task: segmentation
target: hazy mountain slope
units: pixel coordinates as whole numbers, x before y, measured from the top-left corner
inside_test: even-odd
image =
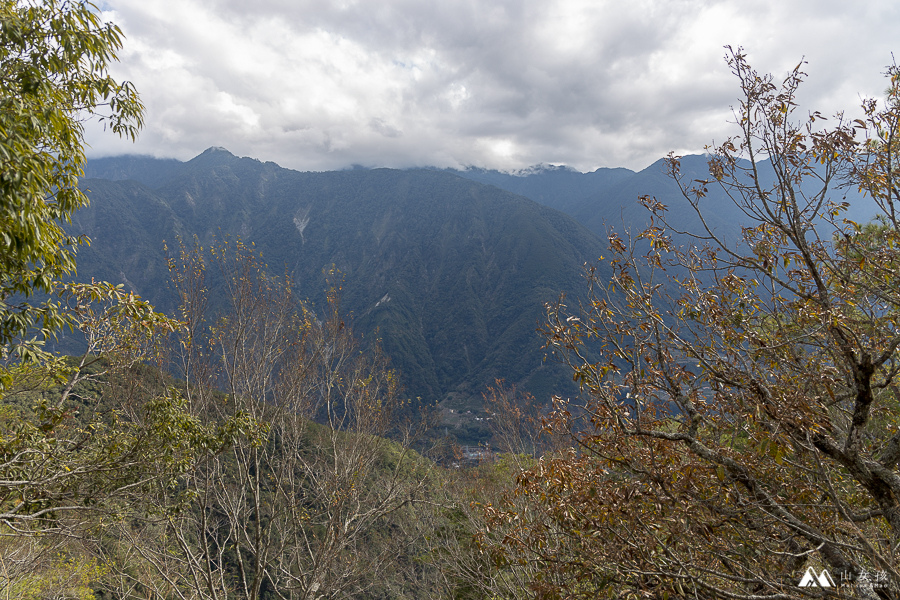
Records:
[[[238,236],[257,245],[273,273],[294,276],[300,296],[320,304],[326,285],[324,273],[335,267],[342,273],[344,310],[352,312],[358,329],[370,338],[377,335],[403,376],[410,396],[437,401],[451,393],[477,398],[485,385],[498,376],[522,384],[541,398],[566,389],[568,377],[552,365],[544,364],[536,327],[543,317],[542,305],[563,291],[577,295],[583,288],[581,265],[602,255],[604,241],[584,227],[603,234],[607,225],[637,232],[649,219],[637,198],[651,194],[669,206],[668,219],[677,229],[698,230],[699,221],[658,162],[637,174],[623,169],[603,169],[585,175],[565,168],[541,168],[520,176],[473,169],[464,172],[377,169],[319,173],[296,172],[213,148],[185,163],[141,157],[122,157],[92,161],[86,172],[111,178],[85,180],[93,206],[77,214],[72,233],[85,233],[95,241],[79,252],[79,275],[124,282],[165,310],[174,309],[163,258],[162,241],[195,236],[206,246],[216,237]],[[711,227],[735,237],[743,216],[713,185],[703,203]],[[706,177],[706,159],[701,156],[684,157],[681,167],[688,180]],[[502,186],[567,210],[573,218],[515,194]],[[865,203],[855,202],[857,214],[865,214]]]
[[[463,171],[451,171],[465,178],[499,187],[571,215],[580,204],[595,197],[600,191],[605,190],[633,176],[635,172],[622,168],[603,168],[587,173],[582,173],[566,167],[541,165],[516,174],[476,168],[470,168]]]
[[[599,169],[590,173],[581,173],[563,167],[539,168],[520,174],[512,174],[474,169],[457,172],[460,176],[492,184],[565,212],[590,230],[605,236],[608,225],[620,232],[626,228],[638,233],[649,220],[649,213],[638,203],[642,195],[655,196],[670,208],[668,216],[673,226],[681,230],[697,230],[701,223],[666,173],[664,161],[660,160],[640,172],[635,172],[625,169]],[[703,203],[709,207],[710,222],[718,229],[730,228],[735,231],[742,215],[719,190],[710,187],[710,195]],[[706,156],[685,156],[682,161],[682,170],[689,180],[707,178]]]
[[[701,222],[666,172],[666,162],[662,159],[637,173],[626,169],[599,169],[591,173],[581,173],[562,167],[540,167],[518,174],[513,174],[477,169],[453,171],[461,176],[497,186],[563,211],[594,232],[604,236],[608,225],[620,232],[627,227],[636,233],[648,222],[649,214],[639,203],[639,198],[645,195],[654,196],[669,207],[667,217],[672,227],[681,231],[701,231]],[[707,223],[718,233],[725,233],[732,241],[739,235],[740,225],[748,220],[717,185],[709,185],[709,194],[701,203]],[[863,197],[854,187],[840,188],[832,186],[831,199],[837,202],[847,200],[851,205],[846,217],[859,222],[868,222],[877,211],[871,199]],[[702,155],[691,155],[681,158],[681,170],[687,181],[709,178],[707,157]],[[768,171],[763,163],[760,167],[764,182]]]
[[[106,158],[89,161],[84,170],[86,179],[103,179],[114,181],[133,180],[150,187],[154,187],[166,181],[183,163],[175,159],[159,159],[148,156],[130,155]]]
[[[91,241],[90,247],[78,248],[77,261],[79,278],[83,280],[95,279],[124,283],[161,309],[170,310],[175,308],[167,286],[168,272],[164,257],[162,240],[174,241],[178,235],[190,237],[190,232],[185,229],[166,201],[151,189],[135,181],[111,181],[100,179],[85,179],[81,184],[91,200],[90,206],[74,214],[71,232],[88,236]]]
[[[115,281],[126,281],[161,306],[170,307],[160,241],[195,235],[206,245],[216,236],[233,235],[255,243],[274,274],[288,272],[296,279],[300,295],[320,303],[326,285],[323,273],[334,265],[344,276],[343,302],[361,332],[379,336],[394,365],[400,368],[410,396],[436,401],[453,392],[477,397],[496,376],[522,384],[543,397],[570,384],[554,365],[542,364],[541,340],[534,331],[543,316],[543,302],[555,299],[561,291],[576,292],[582,288],[581,265],[600,256],[601,241],[567,216],[512,193],[436,170],[364,170],[304,174],[213,149],[175,167],[152,189],[136,181],[151,181],[137,169],[131,172],[100,163],[93,172],[119,172],[134,181],[87,181],[92,204],[74,224],[76,233],[88,233],[96,241],[80,253],[79,277],[102,276]],[[156,172],[150,160],[147,172]]]

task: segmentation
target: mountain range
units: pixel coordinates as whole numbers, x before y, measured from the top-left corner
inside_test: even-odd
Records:
[[[188,162],[126,155],[89,161],[82,184],[92,203],[75,215],[69,233],[88,236],[93,243],[78,250],[78,279],[102,279],[126,285],[164,311],[174,311],[176,300],[169,284],[163,244],[196,238],[204,247],[231,236],[255,244],[273,275],[289,274],[296,283],[296,293],[314,305],[323,303],[327,272],[337,268],[343,279],[342,306],[351,316],[356,331],[369,339],[377,338],[399,373],[412,405],[440,403],[446,414],[479,414],[481,393],[498,377],[546,402],[552,394],[577,394],[570,377],[559,365],[545,359],[536,329],[542,321],[545,305],[567,292],[569,302],[576,302],[583,287],[583,265],[597,261],[605,247],[606,227],[639,231],[649,216],[636,200],[643,194],[654,195],[670,206],[669,217],[678,229],[696,228],[700,224],[658,162],[641,172],[608,168],[585,174],[562,167],[540,167],[516,174],[485,170],[363,169],[329,172],[299,172],[249,158],[240,158],[221,148],[211,148]],[[714,190],[705,200],[713,227],[735,234],[741,217],[736,208]],[[477,441],[488,435],[481,418],[464,419],[462,441]],[[706,177],[706,158],[694,156],[683,159],[682,169],[692,180]]]
[[[511,192],[438,170],[356,170],[320,173],[297,172],[214,148],[185,163],[135,157],[119,157],[90,161],[83,184],[92,204],[74,216],[70,233],[89,236],[92,245],[78,250],[79,279],[97,278],[125,284],[160,308],[172,312],[176,303],[168,282],[163,243],[196,237],[204,247],[230,235],[254,244],[273,274],[288,273],[296,283],[298,296],[320,305],[326,288],[325,273],[335,267],[343,277],[342,307],[350,313],[356,330],[371,339],[376,336],[402,378],[408,397],[430,404],[445,401],[458,409],[476,409],[484,387],[500,377],[540,397],[573,392],[569,378],[556,364],[545,362],[536,330],[543,316],[543,303],[555,300],[562,291],[578,292],[583,265],[601,256],[602,240],[567,215]]]

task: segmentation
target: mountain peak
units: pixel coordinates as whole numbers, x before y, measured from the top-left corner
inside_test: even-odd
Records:
[[[206,167],[211,167],[230,165],[235,161],[239,160],[239,158],[223,147],[214,146],[207,149],[200,154],[186,162],[187,165]]]
[[[224,153],[234,157],[234,155],[224,147],[216,146],[212,146],[204,151],[201,155],[205,155],[215,153]]]

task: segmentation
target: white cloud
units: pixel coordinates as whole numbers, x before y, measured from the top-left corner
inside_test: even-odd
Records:
[[[476,0],[347,2],[264,0],[251,4],[235,0],[108,0],[109,15],[128,36],[115,75],[135,82],[147,106],[147,126],[134,147],[92,129],[87,133],[93,155],[134,152],[188,159],[211,145],[299,169],[329,169],[349,166],[475,165],[514,169],[541,162],[565,163],[584,170],[605,166],[644,167],[670,150],[699,151],[710,141],[728,136],[729,106],[737,101],[738,89],[722,58],[725,44],[744,45],[757,69],[781,75],[806,56],[809,79],[802,99],[827,112],[858,104],[860,96],[878,95],[886,85],[880,74],[887,65],[900,14],[893,0],[875,0],[860,4],[832,1],[642,0],[500,1]]]

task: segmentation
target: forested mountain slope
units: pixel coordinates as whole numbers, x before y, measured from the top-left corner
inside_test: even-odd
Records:
[[[467,171],[363,169],[321,173],[297,172],[213,148],[187,162],[130,156],[91,160],[83,183],[93,205],[77,214],[71,232],[90,236],[93,245],[79,250],[79,277],[123,282],[164,310],[175,310],[175,301],[167,282],[163,243],[196,237],[205,246],[230,236],[254,243],[273,273],[292,276],[300,296],[321,304],[329,271],[336,268],[343,280],[344,310],[352,314],[357,330],[372,339],[377,337],[401,374],[409,397],[436,403],[451,396],[477,401],[485,385],[500,377],[518,384],[544,401],[553,393],[572,393],[569,378],[543,359],[540,338],[535,331],[543,316],[543,303],[582,288],[582,266],[602,255],[606,226],[638,233],[649,217],[637,198],[652,194],[669,207],[667,217],[676,229],[699,231],[699,222],[659,162],[637,173],[624,169],[602,169],[585,174],[561,167],[541,167],[517,175],[471,168]],[[713,185],[703,203],[710,226],[734,239],[745,216]],[[680,164],[687,181],[708,177],[705,156],[688,156]],[[848,189],[852,219],[865,220],[869,205]]]
[[[499,376],[547,399],[552,392],[569,391],[569,378],[543,359],[540,338],[535,331],[543,315],[543,303],[556,299],[561,292],[582,289],[582,266],[602,255],[602,241],[564,214],[506,191],[436,170],[358,170],[307,174],[212,149],[185,163],[135,157],[100,159],[89,163],[84,184],[92,205],[76,215],[71,232],[90,236],[92,245],[79,251],[79,277],[123,282],[164,310],[176,308],[168,283],[162,244],[196,236],[204,246],[231,235],[255,244],[273,274],[293,276],[300,296],[321,304],[327,283],[325,273],[336,267],[343,279],[343,310],[353,315],[356,330],[370,338],[377,337],[401,374],[409,397],[438,402],[451,394],[478,399],[485,386]]]
[[[637,201],[642,195],[654,196],[669,207],[668,221],[678,231],[700,232],[702,224],[696,214],[688,205],[667,173],[664,158],[637,172],[621,168],[602,168],[585,174],[565,167],[540,166],[515,174],[474,168],[452,172],[464,177],[511,191],[567,213],[587,228],[603,236],[610,225],[620,231],[627,226],[637,233],[648,218],[648,213]],[[739,224],[747,222],[747,217],[727,197],[721,187],[714,183],[708,187],[708,195],[701,203],[708,224],[717,232],[727,233],[733,240],[739,233]],[[839,202],[846,199],[851,205],[845,216],[858,222],[869,222],[878,210],[871,198],[865,197],[854,187],[839,188],[833,185],[830,197]],[[680,159],[681,171],[687,183],[710,178],[706,156],[690,155]],[[765,180],[771,170],[763,163],[760,170],[762,183],[771,183]]]

